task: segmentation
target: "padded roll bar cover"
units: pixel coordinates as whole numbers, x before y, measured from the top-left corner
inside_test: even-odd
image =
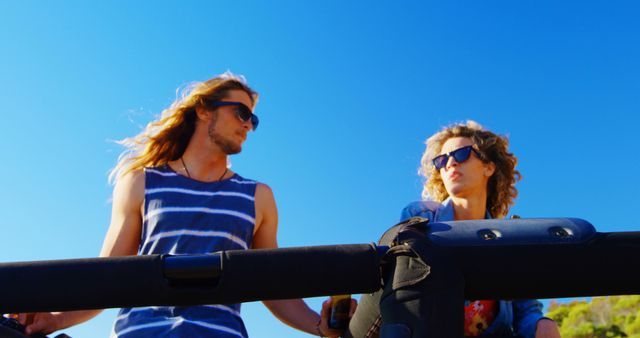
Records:
[[[8,263],[0,263],[0,290],[3,290],[0,306],[0,313],[11,313],[41,311],[45,308],[49,311],[62,311],[80,309],[98,309],[114,307],[123,307],[143,303],[153,304],[155,298],[160,297],[166,293],[166,282],[162,275],[162,263],[160,255],[149,255],[147,256],[136,256],[116,257],[108,259],[94,258]],[[45,297],[25,297],[40,289],[50,290]],[[117,283],[111,283],[107,281],[120,281]],[[101,283],[95,281],[106,281]]]
[[[509,299],[574,297],[640,294],[640,232],[623,232],[619,233],[596,233],[591,240],[584,243],[560,245],[524,245],[448,248],[454,256],[465,276],[466,284],[465,294],[474,299]]]
[[[573,297],[607,295],[640,294],[640,232],[598,233],[589,222],[574,218],[533,219],[486,220],[439,222],[426,225],[426,240],[431,248],[444,255],[450,255],[456,263],[455,267],[463,273],[465,281],[465,296],[471,299],[515,299]],[[393,228],[412,221],[417,224],[421,218],[412,218],[395,226],[385,234],[387,240],[392,240]],[[429,263],[428,257],[422,257]]]
[[[597,232],[593,225],[584,220],[576,218],[532,218],[530,219],[493,219],[465,221],[438,222],[429,224],[429,239],[434,245],[449,247],[462,246],[466,247],[475,246],[504,246],[550,244],[575,244],[588,242]]]
[[[355,244],[353,245],[301,247],[273,249],[235,250],[222,252],[222,263],[223,273],[214,291],[210,294],[217,303],[231,303],[264,300],[298,298],[350,293],[368,293],[379,289],[381,285],[380,262],[375,244]],[[187,300],[192,297],[188,289],[171,291],[175,295],[180,295],[181,300]],[[193,296],[202,296],[194,292]]]

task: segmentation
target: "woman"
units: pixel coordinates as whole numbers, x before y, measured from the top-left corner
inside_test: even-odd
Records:
[[[502,218],[506,216],[517,195],[517,190],[514,185],[520,178],[520,174],[515,168],[517,161],[516,157],[508,151],[508,139],[484,129],[474,121],[447,127],[430,137],[426,142],[427,147],[422,159],[419,172],[425,179],[422,201],[410,203],[402,212],[401,219],[405,220],[411,217],[418,216],[429,219],[430,222]],[[541,303],[536,300],[498,301],[475,300],[465,303],[465,336],[504,337],[522,336],[527,338],[540,337],[560,337],[559,330],[555,322],[543,316]],[[377,337],[381,318],[371,320],[372,308],[378,313],[380,300],[375,294],[373,297],[363,296],[350,326],[348,336],[359,337]],[[443,291],[452,287],[444,285]]]

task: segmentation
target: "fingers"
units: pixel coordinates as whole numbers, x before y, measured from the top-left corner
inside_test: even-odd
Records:
[[[27,326],[26,325],[25,332],[28,336],[29,335],[40,332],[45,333],[45,334],[50,333],[45,331],[46,326],[47,326],[45,321],[43,320],[36,320],[31,324]]]
[[[350,318],[353,317],[354,314],[357,308],[357,302],[356,300],[352,298],[351,301],[350,305],[349,316]]]
[[[16,318],[21,325],[27,325],[32,323],[35,315],[34,313],[20,313],[19,314],[15,314],[11,315],[16,317],[13,318]]]
[[[36,314],[32,314],[33,316],[30,324],[25,327],[25,334],[30,335],[36,333],[41,333],[48,334],[55,331],[54,324],[54,319],[52,313],[40,313]]]
[[[331,308],[332,301],[331,298],[327,298],[322,304],[321,314],[321,318],[324,320],[328,320],[329,316],[330,316]]]

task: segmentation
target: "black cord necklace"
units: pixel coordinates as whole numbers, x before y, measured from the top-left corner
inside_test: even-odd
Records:
[[[186,173],[189,178],[192,178],[188,169],[183,159],[183,157],[180,158],[180,159],[184,169]],[[221,176],[219,177],[217,181],[218,181],[222,180],[225,175],[227,174],[228,170],[228,168],[225,168],[225,170]]]

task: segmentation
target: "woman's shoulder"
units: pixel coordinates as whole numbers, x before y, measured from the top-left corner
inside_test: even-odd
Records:
[[[402,210],[401,215],[401,220],[416,216],[423,217],[427,218],[431,220],[436,211],[441,205],[440,203],[434,201],[426,200],[421,200],[419,201],[415,201],[410,203]]]

